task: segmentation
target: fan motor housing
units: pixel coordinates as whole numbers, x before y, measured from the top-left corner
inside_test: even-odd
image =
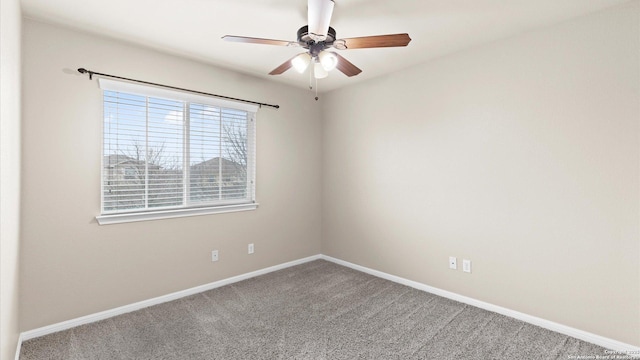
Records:
[[[297,41],[301,44],[303,48],[313,48],[313,45],[322,44],[322,48],[331,45],[335,41],[336,37],[336,31],[331,27],[328,28],[326,39],[322,41],[317,42],[310,37],[308,29],[308,25],[301,27],[297,32]]]

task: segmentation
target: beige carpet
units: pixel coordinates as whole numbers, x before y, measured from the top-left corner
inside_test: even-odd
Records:
[[[276,359],[568,359],[572,356],[605,355],[603,348],[506,317],[404,286],[325,261],[319,260],[261,276],[181,299],[28,341],[22,345],[20,360],[41,359]]]

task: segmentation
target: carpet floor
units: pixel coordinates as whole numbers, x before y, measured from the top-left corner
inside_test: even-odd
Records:
[[[322,260],[317,260],[169,302],[23,342],[19,360],[52,359],[239,359],[471,359],[567,359],[605,354],[604,348],[510,318],[401,285]]]

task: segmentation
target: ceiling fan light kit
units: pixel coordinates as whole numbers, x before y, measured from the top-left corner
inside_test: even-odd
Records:
[[[333,52],[326,51],[322,51],[319,55],[319,60],[322,66],[327,72],[332,70],[336,68],[338,60],[336,54]]]
[[[292,67],[299,73],[304,73],[311,63],[313,63],[312,73],[315,79],[320,79],[328,77],[328,72],[336,68],[348,77],[356,76],[363,71],[336,52],[326,50],[332,47],[337,50],[388,47],[398,47],[407,46],[411,40],[408,34],[404,33],[340,39],[336,39],[336,30],[329,26],[335,5],[333,0],[308,0],[308,25],[302,27],[298,30],[296,41],[289,41],[237,36],[226,35],[221,38],[226,41],[283,46],[301,47],[308,50],[295,56],[271,71],[268,75],[280,75]]]
[[[291,61],[291,63],[295,70],[299,73],[304,73],[307,68],[309,65],[311,60],[311,56],[307,53],[301,53],[294,57]]]
[[[317,62],[315,62],[314,67],[314,78],[317,79],[322,79],[328,77],[328,73],[324,68],[321,63]]]

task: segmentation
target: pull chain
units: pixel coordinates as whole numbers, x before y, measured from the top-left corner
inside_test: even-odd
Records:
[[[309,89],[312,90],[314,89],[313,82],[315,78],[315,100],[317,101],[319,100],[318,93],[318,87],[317,82],[318,84],[318,79],[313,76],[313,68],[310,67],[309,72]]]

